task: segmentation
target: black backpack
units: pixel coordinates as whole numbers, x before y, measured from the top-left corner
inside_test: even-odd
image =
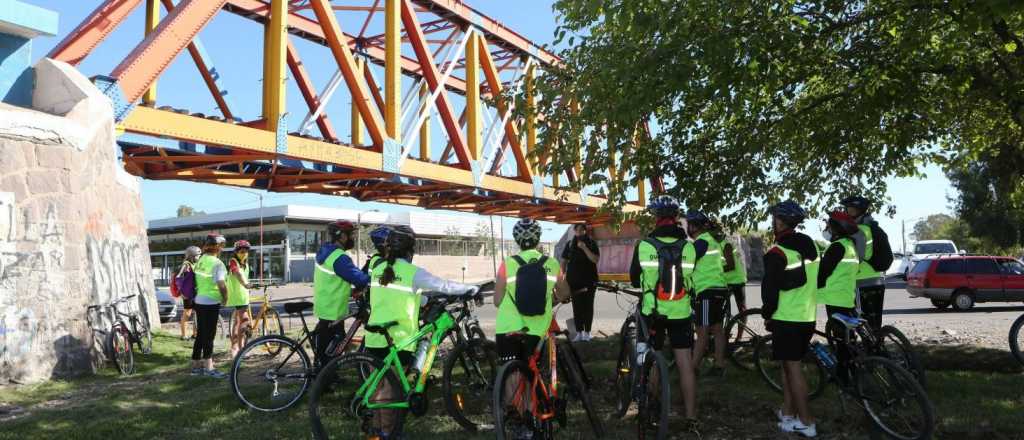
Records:
[[[890,267],[894,260],[894,255],[893,255],[887,234],[880,228],[878,227],[877,222],[872,222],[869,226],[872,232],[872,257],[866,262],[875,270],[884,273]]]
[[[643,240],[654,247],[658,256],[658,279],[655,286],[655,296],[658,301],[675,301],[683,299],[687,295],[682,268],[682,251],[687,242],[681,239],[671,243],[666,243],[652,237]]]
[[[548,275],[544,265],[547,259],[546,255],[532,261],[528,263],[519,256],[512,256],[519,266],[516,273],[516,285],[513,302],[521,315],[526,316],[539,316],[545,313],[547,305],[547,279]]]

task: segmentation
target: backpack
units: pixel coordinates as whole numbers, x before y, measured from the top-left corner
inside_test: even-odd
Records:
[[[524,316],[539,316],[545,313],[547,305],[547,279],[548,275],[544,265],[547,259],[544,255],[538,259],[527,262],[517,255],[512,257],[519,266],[516,273],[516,282],[514,303],[519,313]]]
[[[879,228],[876,222],[871,222],[870,226],[872,233],[872,257],[866,261],[875,270],[883,273],[889,269],[894,260],[894,255],[893,255],[887,234]]]
[[[654,247],[658,256],[658,277],[655,287],[655,296],[658,301],[675,301],[683,299],[687,295],[682,268],[682,251],[687,242],[681,239],[671,243],[665,243],[652,237],[643,240]]]
[[[180,296],[190,301],[194,300],[196,293],[196,284],[195,273],[190,267],[188,270],[182,270],[174,277],[173,282],[175,287],[171,290],[176,290]]]

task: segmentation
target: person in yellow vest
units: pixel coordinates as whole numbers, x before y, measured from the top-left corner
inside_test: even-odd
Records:
[[[694,345],[694,336],[691,299],[692,292],[685,284],[685,280],[691,276],[694,267],[688,265],[682,253],[687,246],[686,233],[677,223],[680,208],[677,199],[668,195],[654,195],[647,208],[655,219],[655,227],[646,238],[638,242],[634,250],[630,273],[631,285],[643,291],[641,310],[642,318],[652,333],[648,341],[651,349],[660,351],[668,334],[680,378],[679,382],[685,413],[687,431],[700,431],[697,420],[696,387],[692,349]]]
[[[221,305],[226,303],[228,299],[228,292],[226,283],[227,275],[226,267],[219,257],[226,241],[223,236],[216,234],[209,234],[204,243],[203,254],[196,263],[193,268],[196,280],[196,297],[194,303],[194,312],[197,318],[197,335],[194,343],[192,355],[192,375],[203,375],[216,378],[226,378],[225,374],[214,369],[213,364],[213,349],[220,309]]]
[[[327,242],[322,244],[316,255],[315,261],[313,286],[314,294],[314,315],[319,319],[314,331],[316,352],[314,363],[319,367],[328,361],[325,354],[327,347],[332,340],[344,331],[344,324],[335,322],[348,315],[349,303],[353,290],[365,289],[371,278],[357,267],[347,252],[355,247],[356,228],[350,221],[338,220],[327,225]]]
[[[884,273],[892,263],[894,259],[887,234],[881,229],[870,213],[871,201],[861,196],[853,196],[843,199],[840,203],[849,215],[857,221],[859,231],[851,237],[854,242],[856,252],[861,262],[858,270],[857,284],[862,316],[876,332],[881,329],[885,289],[886,289]]]
[[[725,232],[720,225],[715,224],[713,235],[715,239],[719,241],[723,257],[723,269],[725,272],[725,280],[729,290],[735,299],[738,311],[742,312],[746,310],[745,284],[748,282],[746,268],[743,256],[739,249],[730,242]],[[728,300],[725,308],[729,307]]]
[[[823,253],[821,258],[817,280],[818,296],[818,304],[825,304],[827,319],[837,312],[852,317],[858,316],[855,306],[856,299],[856,281],[859,264],[852,237],[859,230],[856,221],[844,212],[837,211],[829,214],[826,220],[826,227],[823,235],[830,243]],[[837,375],[840,381],[846,382],[849,378],[849,361],[852,355],[844,344],[839,344],[836,348],[837,361]],[[840,325],[828,320],[826,326]]]
[[[480,292],[478,286],[447,280],[434,276],[426,270],[412,264],[416,246],[415,232],[407,226],[396,226],[389,233],[387,239],[387,256],[383,263],[371,268],[370,298],[370,313],[366,326],[379,326],[386,323],[397,323],[386,330],[395,343],[403,341],[414,335],[419,329],[419,315],[421,307],[427,299],[422,293],[429,292],[434,295],[475,296]],[[396,417],[395,410],[382,410],[375,413],[368,433],[386,439],[401,436],[401,426],[394,426]],[[387,338],[381,333],[366,333],[365,344],[368,353],[381,359],[389,354]],[[398,359],[404,367],[413,366],[415,345],[403,348]],[[391,390],[387,383],[381,383],[374,401],[391,401],[397,390]]]
[[[228,288],[228,298],[226,306],[234,308],[233,313],[234,328],[230,329],[231,343],[230,352],[233,359],[245,344],[251,319],[249,307],[249,276],[250,272],[248,262],[248,258],[251,246],[247,240],[238,240],[234,246],[233,257],[229,260],[226,284]]]
[[[783,406],[777,413],[779,430],[811,438],[816,437],[816,426],[809,410],[807,385],[801,369],[801,361],[807,353],[816,324],[818,256],[817,246],[809,236],[795,230],[806,219],[806,212],[794,201],[784,201],[769,208],[776,244],[770,248],[763,258],[765,273],[762,282],[762,314],[767,328],[772,334],[772,358],[782,363]]]
[[[686,223],[688,235],[693,241],[685,247],[683,256],[685,264],[694,266],[691,277],[695,304],[694,314],[696,319],[697,335],[694,351],[694,368],[699,369],[708,345],[708,336],[714,336],[714,365],[708,372],[708,376],[719,376],[724,375],[726,339],[722,325],[729,295],[725,277],[720,241],[711,236],[712,222],[703,212],[691,210],[686,213]]]

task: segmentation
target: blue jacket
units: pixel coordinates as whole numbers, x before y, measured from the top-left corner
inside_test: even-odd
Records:
[[[361,271],[354,263],[348,255],[343,255],[334,262],[333,269],[336,274],[357,289],[363,288],[369,284],[370,278],[367,274]],[[316,263],[322,265],[331,254],[340,247],[332,243],[324,243],[319,250],[316,256]]]

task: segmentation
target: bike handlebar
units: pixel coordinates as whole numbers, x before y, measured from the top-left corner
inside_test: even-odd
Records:
[[[615,294],[626,294],[631,296],[638,297],[638,298],[642,296],[642,290],[622,288],[614,284],[602,283],[598,283],[597,287]]]

